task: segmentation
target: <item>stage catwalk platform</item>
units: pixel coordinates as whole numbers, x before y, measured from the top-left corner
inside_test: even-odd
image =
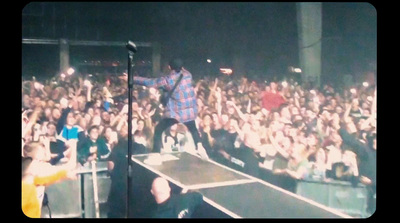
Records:
[[[179,192],[183,190],[195,190],[201,193],[204,199],[204,207],[201,207],[194,217],[203,218],[321,218],[351,218],[350,216],[328,207],[275,186],[269,183],[227,167],[211,160],[203,160],[198,156],[185,152],[175,152],[177,153],[132,155],[133,166],[132,179],[132,191],[134,199],[134,217],[146,217],[145,210],[152,207],[143,205],[143,202],[153,199],[150,193],[151,183],[155,177],[160,176],[168,180],[172,186],[173,192]],[[153,162],[159,160],[163,162]]]

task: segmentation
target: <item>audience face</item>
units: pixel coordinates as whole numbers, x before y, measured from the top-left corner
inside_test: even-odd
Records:
[[[86,121],[86,123],[90,123],[90,122],[92,118],[90,114],[88,113],[87,112],[84,116],[84,118]]]
[[[139,106],[137,102],[132,102],[132,111],[138,111]]]
[[[292,105],[290,113],[295,116],[295,115],[299,115],[300,113],[299,109],[297,107],[293,106]]]
[[[235,112],[235,108],[229,105],[225,106],[227,107],[227,112],[230,116],[231,115],[235,114],[236,110]]]
[[[272,115],[273,120],[277,121],[280,120],[281,116],[280,116],[279,112],[273,112]]]
[[[61,113],[59,109],[57,108],[53,108],[52,113],[53,120],[57,120],[61,117]]]
[[[101,109],[97,107],[94,109],[94,116],[101,116]]]
[[[101,115],[102,120],[106,123],[109,123],[110,121],[110,116],[108,112],[104,111],[103,111]]]
[[[352,106],[352,110],[360,109],[359,108],[359,100],[357,98],[353,98],[355,99],[352,99],[351,106]]]
[[[99,136],[99,132],[98,128],[93,128],[89,133],[89,137],[92,141],[96,141],[97,140]]]
[[[145,122],[142,120],[138,120],[137,123],[137,130],[139,131],[143,131],[143,130],[145,126]]]
[[[74,113],[70,112],[69,114],[68,112],[66,123],[67,125],[71,126],[75,125],[76,121],[76,119]]]
[[[104,137],[105,137],[107,141],[109,141],[111,137],[113,131],[111,127],[106,127],[104,131]]]
[[[277,88],[278,86],[275,82],[271,82],[270,85],[271,90],[273,91],[277,91],[278,89]]]
[[[212,120],[211,116],[209,115],[205,115],[203,118],[202,122],[203,126],[211,126]]]
[[[212,119],[214,123],[219,123],[219,119],[217,114],[215,113],[212,114]]]
[[[119,132],[120,136],[123,138],[127,139],[128,135],[128,128],[127,124],[123,124],[125,125],[122,125],[121,130]]]
[[[99,126],[101,123],[101,117],[99,115],[95,115],[97,116],[94,116],[92,120],[92,125],[91,123],[92,126],[95,125]]]
[[[224,126],[228,124],[229,118],[227,114],[222,114],[221,117],[221,124]]]
[[[51,123],[47,124],[47,135],[51,136],[55,136],[56,134],[56,125],[54,123]]]
[[[337,148],[341,148],[340,147],[342,144],[342,139],[340,135],[336,132],[333,132],[330,136],[330,138],[334,143]]]
[[[311,135],[307,136],[307,145],[311,147],[313,147],[317,145],[318,140],[315,134],[309,134]]]
[[[335,109],[335,113],[338,114],[342,114],[343,112],[343,108],[340,106],[336,106]]]
[[[91,106],[89,109],[88,107],[87,114],[89,114],[92,118],[94,115],[94,110]]]

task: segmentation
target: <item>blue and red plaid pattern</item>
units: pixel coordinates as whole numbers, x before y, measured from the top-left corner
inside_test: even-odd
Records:
[[[192,75],[188,70],[182,69],[183,76],[181,81],[172,94],[164,110],[164,117],[169,118],[173,118],[182,123],[194,120],[196,119],[198,112],[197,104],[194,89],[192,85]],[[180,73],[172,71],[169,75],[157,78],[134,77],[134,84],[142,85],[148,87],[163,88],[167,90],[171,90],[174,86],[179,77]]]

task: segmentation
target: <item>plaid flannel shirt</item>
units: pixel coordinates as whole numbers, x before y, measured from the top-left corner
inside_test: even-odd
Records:
[[[188,70],[182,69],[183,76],[180,82],[171,96],[164,110],[164,117],[169,118],[173,118],[182,123],[194,120],[196,119],[198,112],[197,103],[194,89],[192,85],[192,75]],[[173,88],[180,75],[181,72],[171,71],[169,75],[157,78],[134,77],[134,84],[142,85],[148,87],[163,88],[169,91]]]

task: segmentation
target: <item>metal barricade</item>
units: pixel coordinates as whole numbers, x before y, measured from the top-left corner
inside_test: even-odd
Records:
[[[91,173],[86,173],[82,175],[83,179],[83,194],[84,218],[96,218],[95,212],[97,211],[95,209],[93,185],[93,178]],[[111,180],[106,171],[98,170],[97,173],[98,200],[100,210],[100,218],[106,218],[108,210],[107,204],[107,200],[111,184]],[[100,164],[102,163],[97,163]]]
[[[48,197],[50,212],[46,206],[42,207],[42,218],[49,218],[51,213],[51,218],[95,218],[95,209],[94,198],[93,181],[91,165],[84,165],[79,171],[78,180],[67,180],[51,185],[47,186],[45,191]],[[107,172],[107,162],[97,162],[97,176],[98,200],[100,211],[100,218],[106,218],[108,209],[107,204],[108,195],[111,184],[111,180]]]
[[[296,194],[310,199],[327,206],[335,209],[342,212],[354,217],[359,217],[364,218],[369,216],[366,211],[367,203],[367,190],[365,185],[359,184],[356,186],[352,186],[351,183],[342,181],[332,180],[328,182],[318,181],[309,181],[301,180],[297,182]]]
[[[82,214],[81,203],[81,176],[78,176],[78,180],[68,180],[47,186],[45,190],[48,200],[48,207],[43,205],[42,210],[42,218],[50,218],[50,214],[52,218],[80,218]]]

